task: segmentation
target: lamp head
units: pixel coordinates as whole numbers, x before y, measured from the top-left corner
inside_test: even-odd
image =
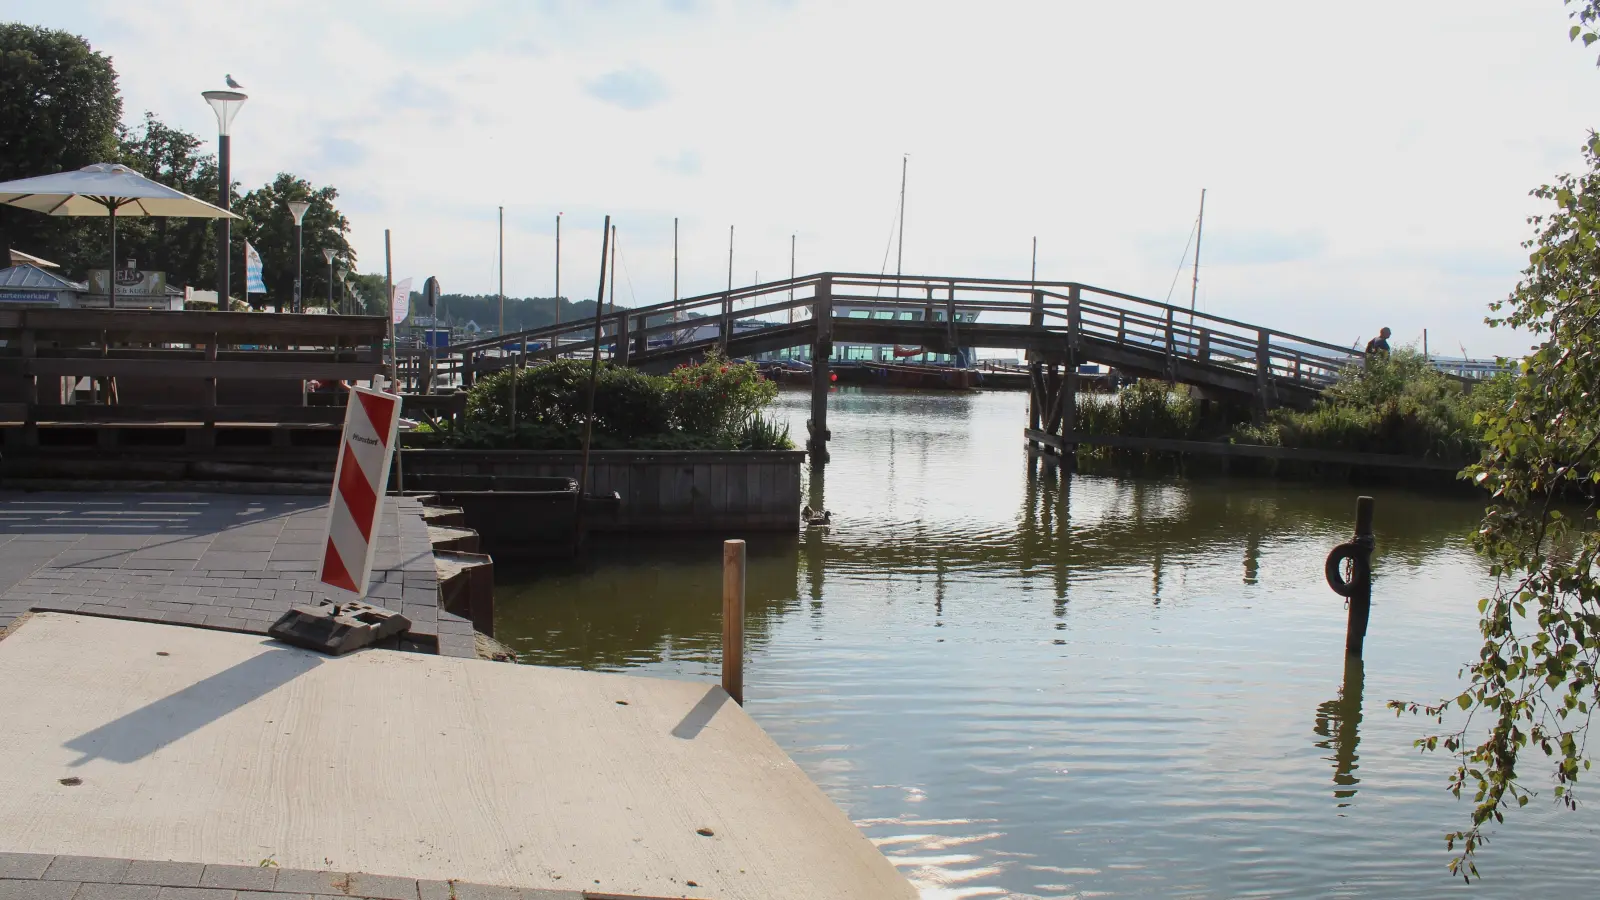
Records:
[[[296,201],[287,201],[287,206],[297,226],[301,225],[304,217],[311,204],[306,201]]]
[[[232,120],[247,99],[247,95],[241,92],[228,90],[210,90],[202,92],[202,96],[212,106],[217,118],[220,136],[230,136]]]
[[[337,251],[332,248],[325,248],[322,252],[326,261],[331,265],[333,262]]]

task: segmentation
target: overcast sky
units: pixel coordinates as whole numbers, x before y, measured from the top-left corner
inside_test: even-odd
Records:
[[[798,270],[880,271],[889,248],[904,153],[910,155],[904,257],[906,272],[1027,278],[1031,238],[1038,236],[1040,278],[1082,281],[1163,300],[1171,289],[1203,188],[1208,188],[1199,303],[1204,310],[1343,344],[1390,324],[1402,344],[1428,330],[1434,352],[1518,353],[1528,340],[1483,326],[1486,303],[1507,293],[1524,261],[1531,188],[1580,165],[1579,146],[1597,119],[1595,56],[1569,43],[1561,0],[1476,0],[1324,4],[1269,2],[822,2],[375,0],[235,4],[204,0],[0,0],[8,18],[72,30],[114,57],[130,121],[147,111],[210,139],[215,119],[198,94],[231,73],[252,97],[234,123],[234,173],[248,189],[284,170],[339,189],[363,271],[382,270],[384,228],[392,229],[397,277],[437,275],[448,292],[494,292],[496,206],[506,207],[506,293],[549,296],[554,284],[554,215],[563,210],[563,295],[593,296],[602,215],[613,214],[621,230],[620,303],[670,299],[673,216],[681,217],[682,293],[718,290],[726,281],[728,225],[735,225],[735,283],[788,275],[790,234],[798,234]],[[1188,302],[1187,272],[1172,295]]]

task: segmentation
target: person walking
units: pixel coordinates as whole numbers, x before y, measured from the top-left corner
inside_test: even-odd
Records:
[[[1379,336],[1370,340],[1366,345],[1365,352],[1369,360],[1376,356],[1387,358],[1391,352],[1388,340],[1392,333],[1390,327],[1382,327]]]

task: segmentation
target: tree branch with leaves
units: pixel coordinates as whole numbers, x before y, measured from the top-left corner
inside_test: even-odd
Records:
[[[1600,702],[1600,518],[1595,500],[1600,496],[1600,270],[1600,136],[1592,132],[1582,149],[1585,172],[1562,176],[1530,193],[1553,208],[1530,218],[1529,263],[1509,298],[1492,304],[1489,325],[1522,329],[1541,341],[1523,363],[1510,402],[1502,409],[1478,413],[1487,446],[1482,459],[1464,473],[1490,493],[1490,503],[1474,544],[1495,579],[1494,592],[1478,602],[1483,647],[1466,670],[1467,684],[1459,695],[1431,705],[1392,700],[1396,712],[1421,713],[1456,727],[1418,740],[1423,751],[1449,751],[1457,760],[1449,785],[1454,795],[1470,794],[1474,803],[1469,825],[1447,836],[1451,871],[1469,881],[1478,874],[1475,854],[1489,840],[1488,830],[1537,795],[1519,768],[1530,749],[1542,756],[1557,802],[1575,809],[1580,775],[1592,768],[1586,741],[1595,706]],[[1600,0],[1566,0],[1573,8],[1570,38],[1591,47],[1599,39]]]

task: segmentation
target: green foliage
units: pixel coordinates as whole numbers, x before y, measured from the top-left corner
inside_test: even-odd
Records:
[[[334,248],[336,273],[354,266],[355,255],[346,238],[351,226],[333,204],[339,193],[331,185],[319,188],[289,173],[280,173],[273,181],[244,195],[233,210],[245,219],[232,229],[235,242],[233,274],[237,296],[244,297],[243,242],[247,240],[261,254],[267,295],[250,295],[249,302],[254,306],[286,310],[292,307],[296,269],[294,220],[286,205],[291,200],[305,200],[311,204],[304,218],[302,232],[304,298],[321,298],[325,306],[328,289],[328,266],[321,252],[325,248]],[[339,284],[335,284],[335,298],[340,297]]]
[[[1374,358],[1364,367],[1348,367],[1310,410],[1275,409],[1263,423],[1237,426],[1232,437],[1238,443],[1412,456],[1463,462],[1477,458],[1481,446],[1478,413],[1504,403],[1506,379],[1497,378],[1482,382],[1469,393],[1459,381],[1436,370],[1417,351],[1400,347],[1387,358]]]
[[[1076,410],[1075,429],[1084,433],[1118,435],[1131,437],[1173,439],[1195,439],[1200,422],[1196,403],[1186,392],[1176,391],[1164,382],[1157,380],[1139,380],[1112,395],[1085,395]]]
[[[767,421],[759,414],[777,398],[776,385],[761,378],[753,364],[734,364],[714,354],[703,363],[683,366],[666,376],[649,375],[630,368],[603,363],[597,373],[594,400],[594,447],[601,449],[792,449],[787,427]],[[468,448],[578,449],[582,443],[590,362],[566,359],[520,369],[508,369],[483,378],[469,391],[463,424],[454,429],[435,431],[443,444]],[[516,426],[512,425],[513,394]]]
[[[189,285],[207,289],[214,287],[216,262],[214,228],[211,220],[196,218],[138,217],[118,220],[119,257],[138,260],[142,268],[167,272],[168,283],[176,286]],[[138,128],[120,127],[118,161],[160,183],[213,203],[217,201],[219,175],[215,155],[200,152],[205,143],[193,134],[166,125],[148,111]],[[104,267],[105,260],[94,260],[95,267]]]
[[[66,32],[14,23],[0,24],[0,182],[76,169],[93,163],[115,161],[118,123],[123,110],[111,58],[93,51],[83,38]],[[90,218],[58,218],[24,210],[0,207],[0,254],[7,258],[11,247],[60,263],[71,272],[106,263],[106,223]]]
[[[1455,855],[1450,870],[1468,879],[1477,873],[1474,856],[1487,839],[1486,828],[1504,821],[1506,811],[1530,802],[1523,755],[1531,749],[1553,783],[1554,799],[1574,808],[1580,775],[1591,767],[1585,744],[1593,706],[1600,697],[1600,569],[1600,534],[1595,517],[1596,485],[1600,485],[1600,421],[1594,397],[1600,371],[1600,138],[1592,132],[1583,150],[1587,172],[1563,176],[1531,193],[1552,208],[1532,219],[1529,264],[1508,300],[1493,303],[1490,324],[1520,329],[1542,340],[1509,388],[1509,403],[1479,413],[1486,453],[1467,475],[1490,492],[1491,501],[1475,543],[1497,581],[1493,594],[1478,601],[1483,647],[1466,671],[1468,681],[1461,693],[1430,705],[1399,701],[1389,703],[1398,712],[1423,712],[1442,725],[1447,711],[1457,710],[1450,729],[1418,741],[1425,751],[1445,750],[1457,758],[1449,789],[1473,800],[1470,824],[1446,838]],[[1600,2],[1589,0],[1573,16],[1591,44]],[[1588,499],[1582,515],[1569,515],[1554,501],[1574,495]]]

